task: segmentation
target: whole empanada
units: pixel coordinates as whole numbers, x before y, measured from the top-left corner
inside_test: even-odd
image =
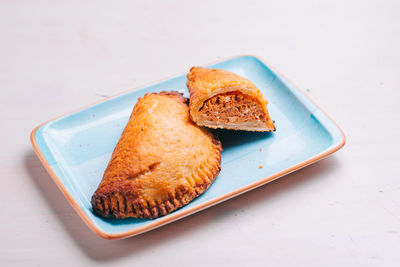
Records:
[[[113,153],[100,184],[92,197],[92,204],[93,210],[98,216],[120,218],[133,217],[148,218],[152,219],[169,213],[185,205],[204,192],[210,185],[220,172],[221,143],[209,130],[199,127],[190,120],[188,110],[187,99],[177,92],[163,92],[147,94],[136,103],[130,118]]]
[[[192,67],[187,76],[188,79],[187,84],[190,94],[190,115],[192,120],[198,125],[216,129],[217,128],[252,131],[275,131],[275,126],[269,115],[267,107],[267,101],[259,89],[249,80],[228,71],[222,70],[199,67]]]

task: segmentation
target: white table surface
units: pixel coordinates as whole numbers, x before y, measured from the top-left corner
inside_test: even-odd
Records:
[[[0,153],[0,266],[297,266],[400,266],[400,103],[400,1],[394,1],[274,1],[194,1],[91,1],[10,1],[0,1],[0,109],[2,149]],[[327,159],[229,201],[148,233],[124,240],[108,241],[95,236],[76,214],[52,181],[33,152],[29,139],[30,131],[40,123],[106,97],[167,76],[184,73],[193,65],[205,64],[215,60],[242,54],[253,54],[266,60],[306,91],[343,129],[347,138],[346,146]]]

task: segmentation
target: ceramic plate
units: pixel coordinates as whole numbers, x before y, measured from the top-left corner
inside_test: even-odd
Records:
[[[248,78],[259,88],[269,101],[268,108],[277,129],[275,133],[259,133],[224,131],[219,131],[221,141],[223,145],[222,160],[222,169],[218,177],[206,192],[184,207],[166,216],[154,220],[132,219],[117,220],[99,218],[92,213],[90,200],[101,179],[112,152],[138,98],[149,92],[156,92],[164,90],[174,90],[182,92],[188,97],[186,85],[186,74],[181,75],[134,90],[89,106],[45,123],[35,128],[31,135],[33,146],[37,154],[50,175],[76,211],[93,231],[103,238],[114,239],[129,237],[155,228],[199,211],[262,185],[323,158],[341,148],[346,141],[342,132],[334,122],[304,94],[280,74],[257,58],[252,56],[240,56],[209,65],[208,67],[224,69]]]

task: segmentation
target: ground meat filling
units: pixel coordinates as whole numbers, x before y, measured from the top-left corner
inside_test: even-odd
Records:
[[[266,116],[260,103],[254,99],[249,96],[242,93],[238,91],[220,94],[219,94],[207,100],[199,111],[200,118],[217,123],[243,123],[253,121],[266,121]]]

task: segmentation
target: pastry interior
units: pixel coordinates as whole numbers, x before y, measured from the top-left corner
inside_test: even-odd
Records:
[[[200,125],[216,128],[225,128],[247,130],[266,130],[266,123],[271,118],[265,113],[261,104],[255,99],[248,95],[244,94],[239,91],[233,91],[224,93],[218,94],[206,100],[198,112],[198,119],[197,123]]]

